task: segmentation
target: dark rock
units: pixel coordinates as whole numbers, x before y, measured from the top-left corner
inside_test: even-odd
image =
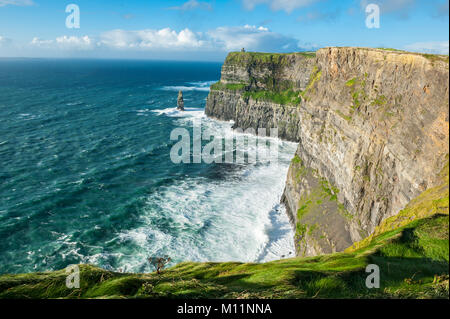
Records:
[[[205,111],[208,116],[224,120],[233,120],[237,129],[278,127],[278,137],[299,143],[296,159],[290,167],[282,200],[295,230],[299,224],[301,231],[296,240],[296,254],[308,256],[344,250],[350,244],[371,234],[381,221],[396,214],[423,191],[435,186],[440,170],[448,162],[449,146],[449,83],[449,64],[445,57],[423,55],[414,53],[361,48],[324,48],[317,51],[315,57],[305,54],[281,54],[230,53],[223,66],[220,83],[209,94]],[[300,93],[301,101],[297,103],[281,103],[277,97],[290,90]],[[329,195],[308,202],[312,194],[322,194],[325,182]]]
[[[177,103],[177,110],[184,111],[184,105],[183,94],[181,90],[180,90],[178,94]]]

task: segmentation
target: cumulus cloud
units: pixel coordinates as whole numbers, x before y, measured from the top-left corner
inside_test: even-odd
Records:
[[[88,36],[79,37],[73,36],[62,36],[56,38],[56,44],[62,48],[65,49],[72,49],[81,50],[90,49],[94,47],[94,43],[92,39]]]
[[[288,13],[290,13],[295,9],[308,6],[320,0],[243,0],[243,4],[245,8],[249,10],[253,10],[256,6],[262,4],[268,4],[273,11],[278,11],[283,10]]]
[[[287,37],[262,26],[243,25],[245,26],[221,27],[205,32],[195,32],[187,28],[177,31],[170,28],[138,30],[133,31],[117,29],[105,32],[96,37],[84,36],[85,37],[63,36],[52,39],[33,38],[30,43],[34,48],[72,51],[87,51],[102,50],[102,52],[118,52],[122,51],[133,52],[165,52],[182,53],[186,52],[223,53],[243,48],[253,51],[290,52],[305,49],[303,45],[299,47],[299,42],[296,38]]]
[[[196,33],[186,28],[180,32],[167,28],[159,30],[147,30],[133,31],[115,30],[107,32],[101,35],[100,43],[105,46],[121,49],[161,50],[214,50],[223,51],[238,50],[244,47],[250,50],[258,50],[277,51],[281,50],[298,49],[296,40],[271,31],[267,28],[247,25],[243,26],[229,27],[219,27],[205,33]]]
[[[206,2],[203,2],[195,0],[189,0],[182,5],[180,6],[169,7],[168,9],[173,10],[178,10],[185,11],[197,9],[212,10],[212,5]]]
[[[88,36],[79,37],[73,36],[69,36],[63,35],[65,36],[58,37],[54,40],[49,40],[41,39],[35,36],[30,43],[33,46],[44,48],[54,48],[66,50],[88,50],[93,49],[96,45],[94,41]]]
[[[0,0],[0,7],[9,6],[7,5],[22,6],[30,6],[34,5],[34,2],[31,0]]]
[[[120,49],[146,49],[150,50],[163,49],[194,49],[203,47],[206,43],[201,39],[202,35],[201,33],[195,33],[188,29],[187,28],[179,32],[168,28],[158,30],[154,30],[150,29],[146,30],[131,31],[119,30],[114,30],[103,33],[100,38],[99,44],[108,47]]]
[[[297,39],[274,32],[266,27],[245,25],[243,26],[219,27],[206,32],[195,32],[187,28],[179,31],[170,28],[137,30],[124,30],[118,29],[105,32],[95,36],[84,36],[80,37],[63,35],[52,39],[33,38],[26,49],[33,55],[44,56],[50,54],[55,56],[59,55],[70,56],[136,56],[143,57],[147,56],[167,58],[172,57],[180,58],[188,56],[207,56],[212,59],[223,56],[230,51],[237,51],[244,47],[247,51],[283,52],[290,52],[308,50],[312,47],[318,47],[313,44],[300,43]]]
[[[410,51],[417,52],[425,53],[442,54],[449,54],[449,41],[435,41],[433,42],[418,42],[410,44],[405,46],[405,49]]]
[[[37,37],[34,37],[30,43],[32,45],[42,47],[50,45],[53,43],[53,40],[44,40]]]

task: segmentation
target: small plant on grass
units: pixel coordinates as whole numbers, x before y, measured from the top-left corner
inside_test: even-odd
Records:
[[[148,260],[153,267],[155,268],[158,275],[161,274],[162,269],[171,261],[171,258],[167,256],[163,256],[165,257],[152,257],[148,258]]]

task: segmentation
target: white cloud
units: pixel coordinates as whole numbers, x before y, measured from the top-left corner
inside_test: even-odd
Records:
[[[100,45],[120,49],[159,50],[184,50],[199,51],[204,50],[209,51],[213,50],[218,51],[222,51],[239,50],[243,47],[250,50],[263,50],[267,51],[294,50],[298,49],[297,40],[282,35],[271,31],[267,28],[254,26],[244,25],[246,26],[228,27],[220,27],[205,33],[196,33],[186,28],[180,32],[167,28],[159,30],[148,29],[148,30],[133,31],[115,30],[103,33],[100,38]]]
[[[190,10],[199,9],[212,10],[212,5],[206,2],[202,2],[195,0],[189,0],[182,5],[168,8],[168,9],[173,10],[177,10],[186,11]]]
[[[131,53],[143,53],[147,52],[158,53],[162,52],[183,54],[187,52],[212,53],[218,53],[223,54],[229,51],[244,49],[252,51],[281,52],[300,51],[299,40],[270,31],[267,27],[246,25],[231,27],[221,27],[205,32],[195,32],[187,28],[177,31],[170,28],[165,28],[157,30],[151,29],[130,31],[117,29],[105,32],[96,37],[85,36],[79,37],[65,35],[54,39],[33,38],[30,44],[35,50],[41,49],[65,52],[82,52],[101,50],[102,54],[107,52],[111,53],[125,51]]]
[[[449,54],[449,41],[435,41],[433,42],[419,42],[411,44],[405,46],[405,49],[410,51],[417,52],[425,53],[444,54]]]
[[[201,38],[202,34],[193,32],[187,28],[179,32],[168,28],[158,30],[154,30],[150,29],[134,31],[114,30],[103,33],[100,38],[99,44],[104,46],[121,49],[146,49],[150,50],[163,49],[194,49],[204,47],[206,43]]]
[[[31,45],[38,46],[42,47],[50,45],[53,43],[53,40],[44,40],[37,37],[34,37],[30,43]]]
[[[249,10],[253,10],[256,5],[263,4],[268,4],[274,12],[275,11],[283,10],[290,14],[295,9],[308,6],[320,0],[242,0],[245,8]]]
[[[227,51],[234,50],[238,50],[245,47],[248,50],[277,51],[298,50],[298,41],[295,39],[286,37],[280,34],[270,31],[268,28],[245,25],[246,26],[230,27],[220,27],[214,30],[208,32],[208,34],[216,45]]]
[[[3,7],[8,5],[21,6],[30,6],[34,5],[34,2],[31,0],[0,0],[0,7]]]
[[[73,36],[67,37],[69,36],[62,36],[56,38],[56,44],[59,46],[64,49],[71,49],[82,50],[91,49],[94,47],[94,43],[92,39],[88,36],[79,37]]]
[[[8,45],[12,42],[12,40],[3,36],[0,36],[0,47],[2,47]]]

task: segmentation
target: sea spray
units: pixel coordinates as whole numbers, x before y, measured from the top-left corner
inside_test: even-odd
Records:
[[[170,140],[170,131],[177,127],[187,128],[192,133],[192,121],[202,119],[202,129],[209,129],[228,140],[235,134],[229,122],[220,122],[204,117],[204,106],[210,83],[220,76],[220,64],[137,61],[59,60],[0,61],[0,116],[5,120],[0,123],[0,159],[2,163],[0,177],[0,273],[17,273],[62,269],[71,264],[87,263],[117,271],[148,272],[154,270],[147,261],[149,257],[170,255],[174,263],[187,260],[200,261],[218,260],[257,261],[282,258],[292,250],[292,232],[283,208],[279,203],[289,162],[296,148],[295,144],[279,141],[278,163],[262,162],[236,164],[199,163],[186,165],[175,164],[170,161],[170,151],[175,142]],[[192,88],[184,91],[185,113],[175,110],[178,87]]]

